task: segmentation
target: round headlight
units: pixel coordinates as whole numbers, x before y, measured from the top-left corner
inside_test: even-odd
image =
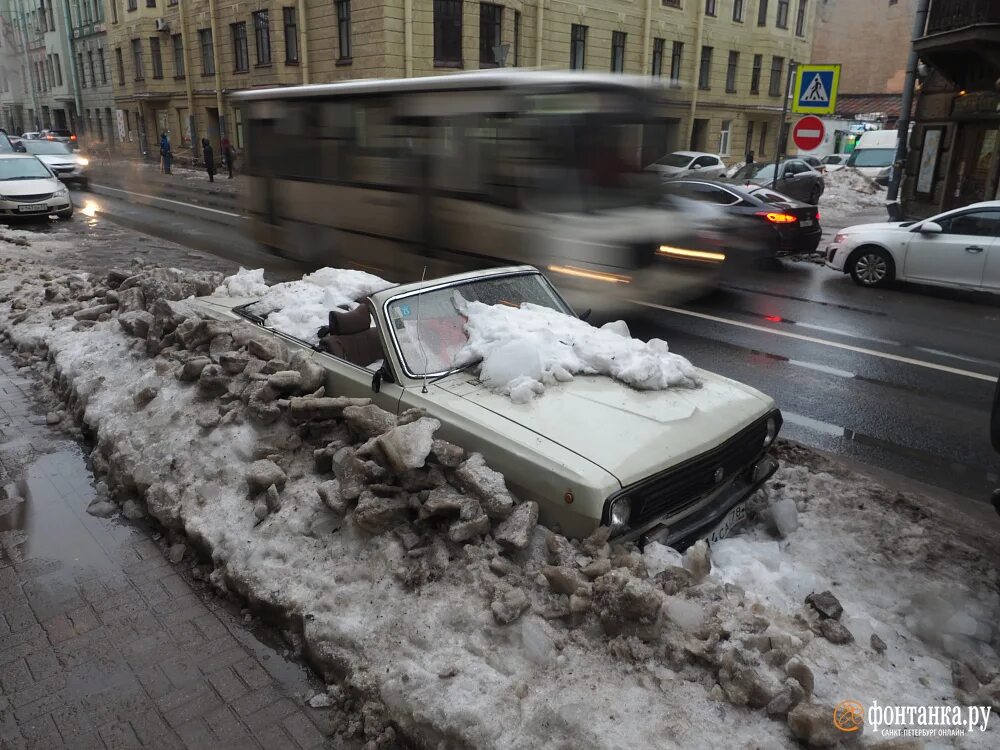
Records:
[[[766,447],[770,446],[774,440],[777,434],[777,422],[774,416],[772,416],[767,418],[766,427],[766,435],[763,441],[763,446]]]
[[[89,165],[89,159],[88,159],[84,157],[77,157],[76,160],[75,160],[77,164],[81,166],[85,166]]]
[[[620,531],[626,528],[630,519],[631,511],[631,505],[630,500],[626,497],[620,497],[612,502],[609,515],[611,528],[616,531]]]

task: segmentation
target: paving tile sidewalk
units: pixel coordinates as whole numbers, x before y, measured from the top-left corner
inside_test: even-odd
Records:
[[[96,492],[80,446],[46,425],[33,404],[31,381],[0,348],[0,750],[28,748],[87,750],[91,748],[311,748],[344,746],[333,735],[329,713],[304,706],[304,699],[322,687],[303,666],[290,662],[256,638],[230,610],[186,575],[186,564],[173,566],[147,531],[119,519],[98,519],[85,513]]]

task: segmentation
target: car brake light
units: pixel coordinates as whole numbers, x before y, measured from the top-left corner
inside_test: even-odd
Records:
[[[77,136],[74,134],[70,136],[70,140],[74,140],[73,141],[77,140]]]
[[[818,222],[820,219],[820,212],[817,210],[815,217],[815,218]]]
[[[793,223],[798,220],[795,216],[788,214],[776,212],[766,212],[762,211],[756,213],[756,216],[764,218],[770,223],[783,224]]]

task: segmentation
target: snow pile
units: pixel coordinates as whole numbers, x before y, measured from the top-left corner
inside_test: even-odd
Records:
[[[551,309],[527,303],[518,308],[472,302],[458,305],[467,318],[466,327],[468,342],[456,358],[459,363],[482,359],[480,378],[491,388],[510,397],[516,403],[526,403],[544,391],[545,386],[572,380],[574,375],[605,375],[640,390],[660,390],[672,387],[697,388],[702,383],[696,369],[687,359],[669,352],[666,341],[654,338],[646,342],[631,338],[626,323],[618,321],[596,328],[586,322]]]
[[[226,277],[221,285],[215,289],[213,296],[250,297],[261,296],[267,292],[268,286],[264,280],[264,269],[254,269],[250,270],[240,267],[237,274]]]
[[[234,287],[238,292],[253,287],[252,296],[260,295],[261,299],[250,306],[252,312],[266,318],[268,326],[300,339],[313,343],[318,343],[317,330],[327,324],[329,312],[338,308],[346,310],[353,309],[364,297],[391,286],[390,282],[368,273],[351,269],[336,269],[326,267],[304,276],[301,280],[279,283],[268,287],[263,284],[263,270],[243,271],[226,279],[216,292]],[[262,287],[253,286],[259,281]]]
[[[825,189],[820,201],[821,209],[830,211],[838,216],[842,215],[846,217],[852,214],[869,212],[885,208],[885,192],[874,181],[851,168],[846,168],[824,175]]]

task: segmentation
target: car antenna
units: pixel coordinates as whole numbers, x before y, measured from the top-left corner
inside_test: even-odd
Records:
[[[421,393],[424,394],[428,393],[428,360],[425,349],[422,332],[418,329],[418,341],[420,346],[420,350],[424,363],[423,383]],[[420,313],[422,298],[423,294],[418,294],[416,309],[416,316],[419,327],[421,320]],[[422,272],[421,281],[426,281],[427,266],[425,265]]]

